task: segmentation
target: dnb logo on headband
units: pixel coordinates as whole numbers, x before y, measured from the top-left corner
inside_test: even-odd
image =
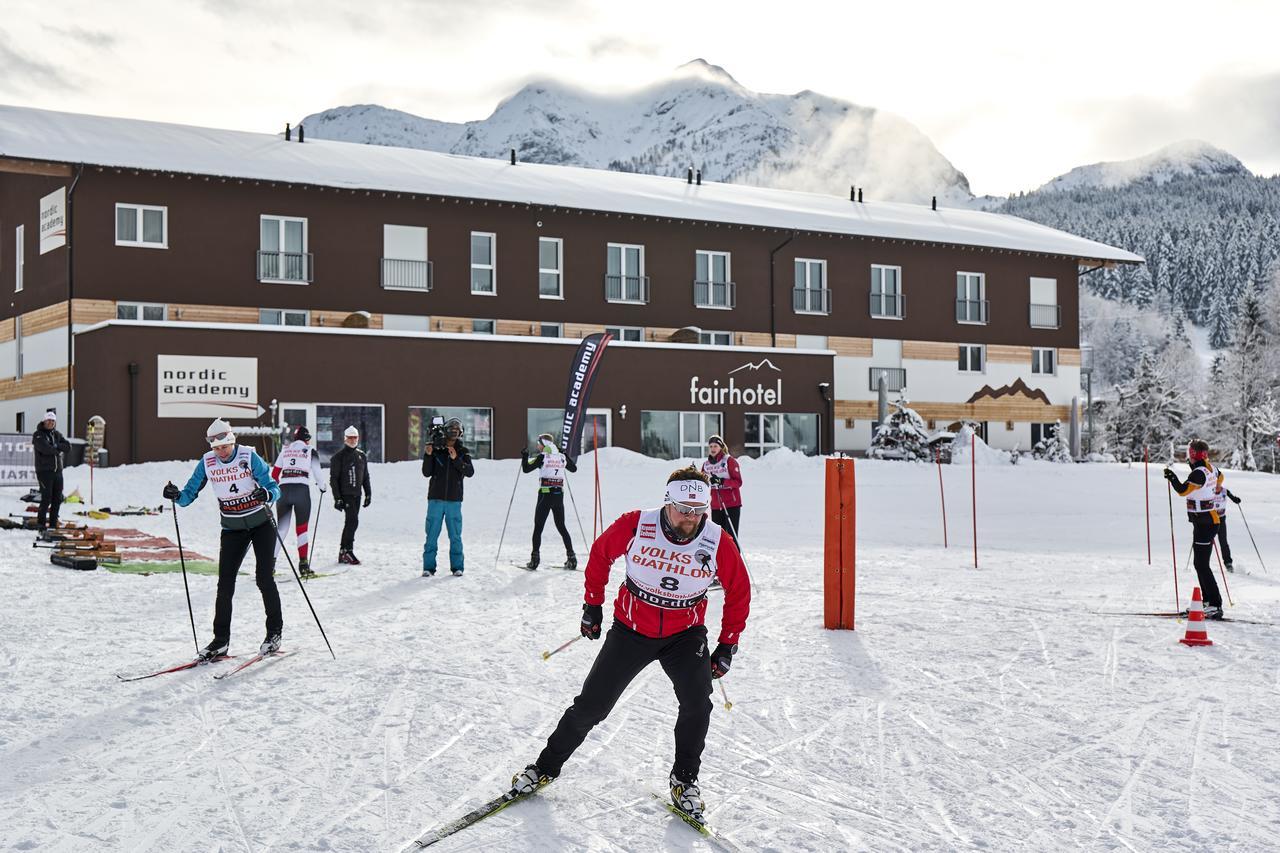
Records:
[[[708,495],[709,489],[706,483],[700,480],[679,480],[668,484],[666,492],[667,502],[676,502],[690,504],[708,504]]]

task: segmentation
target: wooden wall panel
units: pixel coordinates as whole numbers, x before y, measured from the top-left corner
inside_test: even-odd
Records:
[[[115,300],[75,298],[73,302],[73,324],[91,325],[115,319],[116,315],[116,304]]]
[[[259,309],[247,307],[179,304],[169,304],[169,318],[186,322],[215,323],[236,323],[259,324]]]
[[[987,363],[1012,363],[1030,365],[1031,361],[1031,347],[1000,345],[987,345]]]
[[[66,327],[68,318],[67,303],[65,301],[40,308],[23,314],[23,333],[24,337],[51,330]]]
[[[27,374],[21,379],[8,378],[0,379],[0,400],[9,400],[44,394],[57,393],[66,389],[68,372],[65,366]]]
[[[606,328],[602,325],[575,323],[571,323],[565,322],[563,328],[563,333],[566,338],[579,339],[585,338],[587,335],[604,332]]]
[[[984,400],[974,404],[950,403],[911,402],[911,407],[924,419],[948,423],[961,420],[988,421],[997,422],[1004,421],[1050,423],[1058,420],[1067,421],[1070,416],[1068,406],[1053,406],[1022,398],[1010,400],[1006,398],[999,400]],[[840,419],[874,420],[877,414],[877,403],[873,400],[836,400],[835,405],[835,416]]]
[[[920,341],[902,341],[902,359],[934,360],[956,362],[958,358],[958,345],[953,343],[947,343]]]
[[[1082,365],[1081,349],[1061,348],[1058,351],[1058,361],[1060,365],[1073,366],[1078,366]]]
[[[840,356],[870,358],[872,354],[872,339],[868,338],[845,337],[839,336],[829,336],[827,345]]]
[[[537,324],[531,322],[518,320],[497,320],[495,328],[496,333],[501,335],[528,336],[536,335]]]
[[[14,340],[16,332],[15,331],[16,326],[14,318],[0,319],[0,343],[6,342]]]

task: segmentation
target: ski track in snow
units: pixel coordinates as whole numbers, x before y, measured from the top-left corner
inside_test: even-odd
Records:
[[[952,548],[941,548],[935,467],[859,461],[858,631],[822,630],[821,461],[783,453],[744,462],[744,551],[755,583],[751,617],[726,687],[734,708],[726,712],[718,688],[701,779],[712,825],[727,839],[751,851],[1129,850],[1280,850],[1280,627],[1210,622],[1211,648],[1183,648],[1181,620],[1098,615],[1102,611],[1166,610],[1173,604],[1169,560],[1147,567],[1141,468],[1118,465],[983,467],[978,470],[980,569],[972,567],[968,500],[956,503]],[[466,577],[419,578],[425,485],[414,462],[372,466],[375,501],[362,515],[356,549],[366,564],[306,586],[338,656],[331,660],[291,574],[278,575],[286,620],[285,647],[300,653],[218,683],[212,678],[256,651],[263,611],[250,574],[238,579],[231,661],[125,685],[112,675],[181,662],[193,653],[181,577],[81,573],[51,567],[25,531],[0,531],[0,851],[393,851],[506,787],[511,774],[533,759],[578,689],[600,645],[584,641],[545,661],[540,655],[576,635],[583,573],[509,567],[528,548],[534,481],[522,477],[500,557],[495,551],[516,463],[481,461],[466,490]],[[649,797],[665,789],[676,707],[661,669],[649,667],[546,791],[434,847],[447,851],[707,851],[716,850]],[[601,457],[604,517],[656,502],[672,464],[609,449]],[[1280,579],[1261,573],[1242,525],[1231,526],[1237,562],[1252,573],[1230,576],[1238,617],[1280,623]],[[149,504],[165,480],[184,481],[191,463],[158,463],[97,471],[95,486],[104,502]],[[1229,472],[1264,554],[1280,553],[1280,479]],[[217,553],[217,510],[206,496],[178,513],[185,545]],[[216,579],[189,577],[200,638],[208,639]],[[315,565],[329,569],[341,523],[324,502]],[[173,517],[128,519],[146,533],[173,536]],[[944,466],[949,494],[968,496],[968,470]],[[87,472],[72,469],[66,487],[87,493]],[[720,594],[713,594],[708,630],[718,632]],[[1190,526],[1177,519],[1177,553],[1184,553]],[[589,454],[576,491],[591,494]],[[552,536],[542,554],[550,564],[561,556]],[[1184,605],[1195,573],[1179,571]],[[1168,532],[1156,504],[1152,536]]]

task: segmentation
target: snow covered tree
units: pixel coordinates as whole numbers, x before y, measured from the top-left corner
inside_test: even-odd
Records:
[[[1033,446],[1031,452],[1034,459],[1057,463],[1069,463],[1073,461],[1061,421],[1057,421],[1054,433],[1043,438]]]
[[[1139,357],[1133,380],[1125,386],[1117,387],[1117,401],[1108,407],[1105,434],[1109,451],[1120,461],[1136,461],[1142,459],[1144,446],[1153,453],[1178,436],[1183,429],[1186,418],[1184,394],[1176,379],[1165,374],[1150,350],[1144,347]]]
[[[910,408],[907,399],[903,397],[889,405],[895,410],[888,415],[886,422],[878,428],[867,453],[868,457],[882,459],[902,459],[914,461],[931,461],[932,455],[928,441],[927,425],[917,412]]]
[[[1265,295],[1258,287],[1249,287],[1242,297],[1231,348],[1221,360],[1218,391],[1222,401],[1215,423],[1221,431],[1214,441],[1224,454],[1229,454],[1231,467],[1246,470],[1257,470],[1254,445],[1260,426],[1265,426],[1271,421],[1272,389],[1276,385],[1274,339],[1265,324],[1263,306]]]

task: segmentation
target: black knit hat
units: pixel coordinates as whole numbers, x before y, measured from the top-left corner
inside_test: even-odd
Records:
[[[721,436],[717,434],[712,434],[707,440],[706,444],[717,443],[723,448],[727,447],[724,440]]]
[[[298,425],[293,432],[293,439],[297,441],[310,441],[312,437],[308,429],[305,425]]]

